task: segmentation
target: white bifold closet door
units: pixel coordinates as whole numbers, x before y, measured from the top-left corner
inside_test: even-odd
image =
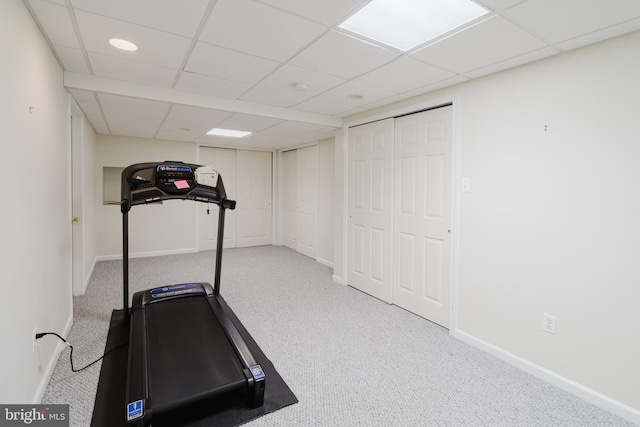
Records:
[[[272,179],[271,152],[252,151],[207,147],[200,147],[200,164],[213,166],[222,176],[227,196],[237,202],[236,210],[227,210],[225,216],[225,231],[223,248],[267,245],[272,243],[272,210],[271,206],[272,194]],[[216,249],[218,221],[218,205],[200,203],[198,215],[199,219],[199,250]]]
[[[392,303],[392,264],[393,178],[393,139],[394,119],[388,119],[355,127],[349,129],[348,154],[348,265],[347,279],[348,284],[388,303]]]
[[[449,326],[450,301],[451,229],[452,107],[448,106],[396,118],[391,118],[355,127],[349,129],[348,153],[348,233],[347,278],[348,284],[386,302],[395,304],[445,327]]]
[[[317,257],[318,201],[318,149],[315,145],[307,147],[288,151],[283,153],[283,241],[284,245],[314,259]]]
[[[395,147],[394,258],[393,303],[445,327],[449,327],[450,309],[451,221],[452,107],[448,106],[397,118],[395,124]]]
[[[237,205],[236,209],[238,217],[237,224],[237,247],[244,247],[266,245],[272,244],[272,152],[238,150],[236,155],[237,173]]]

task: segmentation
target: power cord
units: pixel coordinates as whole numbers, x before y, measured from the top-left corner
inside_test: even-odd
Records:
[[[123,343],[119,345],[104,353],[101,357],[87,365],[81,368],[77,369],[74,368],[73,359],[73,346],[65,339],[57,333],[53,332],[45,332],[41,333],[37,333],[34,338],[37,340],[47,335],[53,335],[57,337],[61,340],[66,344],[67,344],[70,349],[70,360],[71,368],[72,372],[79,372],[84,370],[88,368],[104,358],[107,355],[113,351],[124,346],[128,344],[128,342]]]

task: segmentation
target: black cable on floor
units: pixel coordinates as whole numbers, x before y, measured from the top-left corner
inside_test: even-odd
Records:
[[[57,333],[53,332],[44,332],[42,333],[37,333],[35,337],[36,340],[41,338],[47,335],[53,335],[57,337],[69,346],[70,350],[70,360],[71,368],[72,372],[79,372],[88,368],[104,358],[107,355],[113,351],[124,346],[128,344],[128,342],[123,343],[105,352],[101,357],[87,365],[81,368],[77,369],[74,368],[73,359],[73,346],[65,339]]]

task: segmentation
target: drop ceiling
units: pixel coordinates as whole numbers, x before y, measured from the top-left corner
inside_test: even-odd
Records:
[[[331,137],[347,116],[540,59],[640,29],[640,2],[623,0],[475,0],[490,11],[488,15],[404,53],[340,29],[338,25],[370,1],[361,0],[24,0],[63,68],[64,83],[98,134],[198,142],[203,144],[256,149],[284,149]],[[213,127],[246,130],[254,133],[241,139],[205,135]],[[137,52],[119,51],[107,43],[114,37],[129,40],[140,46]],[[293,87],[300,82],[307,90]]]

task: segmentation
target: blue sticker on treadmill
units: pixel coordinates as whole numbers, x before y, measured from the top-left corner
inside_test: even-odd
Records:
[[[166,287],[152,289],[150,292],[153,293],[165,292],[170,291],[182,289],[194,288],[197,286],[194,284],[183,284],[179,285],[175,285]]]
[[[265,375],[260,365],[256,365],[249,368],[254,378],[254,380],[260,380],[265,378]]]
[[[143,414],[143,403],[142,399],[137,401],[133,402],[127,404],[127,421],[128,421],[141,417]]]

